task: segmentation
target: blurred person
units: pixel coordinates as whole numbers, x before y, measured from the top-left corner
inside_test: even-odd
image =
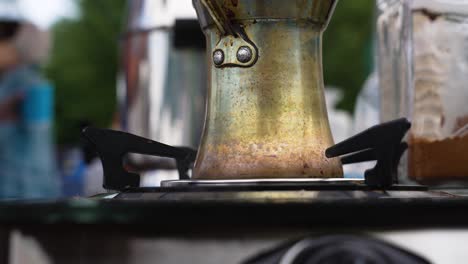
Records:
[[[18,20],[4,20],[0,20],[0,199],[20,199],[49,198],[56,197],[60,193],[52,141],[53,90],[50,85],[41,75],[39,66],[47,56],[49,49],[49,37],[47,33],[42,32],[33,24]]]

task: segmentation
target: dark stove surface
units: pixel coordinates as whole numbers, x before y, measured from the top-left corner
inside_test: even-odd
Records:
[[[382,199],[391,199],[396,200],[430,198],[447,198],[456,196],[444,192],[436,191],[429,191],[426,186],[410,185],[395,185],[388,189],[382,189],[372,188],[365,184],[359,179],[281,179],[273,180],[202,180],[170,181],[162,182],[163,187],[153,188],[130,188],[110,197],[114,200],[155,201],[168,202],[172,201],[197,203],[198,202],[212,202],[217,203],[221,202],[234,203],[268,203],[273,204],[296,203],[308,203],[313,202],[366,201]]]
[[[258,231],[266,229],[277,230],[283,228],[347,228],[370,227],[398,227],[411,228],[468,226],[468,198],[439,191],[409,190],[320,190],[314,188],[299,190],[246,190],[167,187],[149,188],[128,189],[116,194],[105,194],[92,198],[82,198],[54,201],[20,201],[0,202],[0,223],[15,224],[25,223],[40,224],[125,224],[137,227],[141,224],[150,224],[153,232],[187,232],[191,230],[211,232],[215,230],[232,230],[236,228],[253,228]]]
[[[358,227],[367,226],[390,227],[399,226],[404,227],[451,226],[466,225],[468,218],[468,210],[462,209],[468,207],[468,199],[440,191],[422,190],[356,190],[331,190],[319,190],[316,185],[309,188],[305,187],[301,190],[260,189],[254,190],[241,189],[229,186],[230,187],[172,187],[128,189],[101,201],[107,201],[111,204],[124,204],[128,206],[127,210],[133,211],[137,208],[145,208],[145,214],[138,214],[138,218],[177,227],[186,226],[231,228],[242,226],[261,228],[272,227],[276,228],[293,226],[312,227],[316,228],[325,227]]]
[[[167,202],[176,201],[180,202],[199,203],[211,202],[218,203],[244,203],[281,204],[290,203],[333,202],[337,203],[346,201],[360,203],[368,202],[372,203],[375,200],[383,199],[403,202],[408,202],[409,200],[439,198],[449,198],[454,196],[441,192],[413,191],[350,191],[312,191],[308,190],[294,191],[198,191],[194,192],[180,191],[166,191],[162,190],[158,191],[126,192],[121,193],[114,197],[113,200],[155,201]]]
[[[363,179],[349,179],[338,178],[334,179],[263,179],[241,180],[185,180],[163,181],[160,188],[130,188],[123,191],[112,199],[169,200],[203,201],[260,202],[302,202],[326,200],[356,199],[395,198],[417,198],[440,197],[449,197],[453,196],[443,192],[436,192],[428,191],[427,187],[419,185],[394,185],[386,189],[373,188],[365,184]]]

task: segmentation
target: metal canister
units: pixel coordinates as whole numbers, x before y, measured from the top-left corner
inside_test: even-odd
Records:
[[[342,167],[339,160],[325,158],[325,149],[334,144],[329,125],[325,101],[322,68],[322,34],[326,27],[336,4],[335,0],[193,0],[199,20],[207,41],[208,70],[209,82],[207,113],[202,141],[194,170],[194,178],[199,179],[291,178],[323,178],[342,177]]]
[[[128,0],[128,16],[127,31],[122,37],[121,45],[122,55],[122,71],[118,90],[120,121],[123,130],[167,144],[177,146],[198,147],[203,125],[206,84],[205,45],[203,34],[200,29],[190,0]],[[130,166],[138,170],[171,169],[175,168],[174,160],[137,155],[130,155],[128,159]]]

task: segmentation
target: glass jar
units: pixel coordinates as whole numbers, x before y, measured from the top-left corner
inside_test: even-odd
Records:
[[[376,28],[377,34],[377,55],[378,75],[380,91],[380,121],[385,122],[406,116],[408,103],[406,94],[408,77],[408,57],[405,43],[408,39],[408,28],[404,26],[406,22],[405,12],[408,1],[402,0],[376,0],[377,14]]]
[[[463,0],[411,0],[408,5],[409,15],[408,26],[412,35],[404,42],[409,52],[410,67],[408,78],[409,82],[408,97],[410,101],[408,113],[412,120],[412,126],[409,139],[409,175],[412,179],[422,182],[437,182],[451,180],[468,180],[468,29],[468,2]]]

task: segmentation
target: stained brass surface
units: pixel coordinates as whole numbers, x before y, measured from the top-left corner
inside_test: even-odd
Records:
[[[194,179],[235,179],[258,178],[331,178],[342,177],[342,168],[339,160],[325,158],[325,149],[334,144],[329,126],[324,96],[321,55],[321,37],[335,2],[331,0],[234,0],[230,1],[212,0],[223,2],[225,10],[233,23],[239,24],[247,36],[258,48],[259,59],[252,67],[234,67],[216,68],[213,64],[211,54],[222,37],[218,28],[205,17],[200,19],[206,35],[208,47],[209,81],[207,113],[202,141],[194,170]],[[206,13],[194,0],[199,17]]]

